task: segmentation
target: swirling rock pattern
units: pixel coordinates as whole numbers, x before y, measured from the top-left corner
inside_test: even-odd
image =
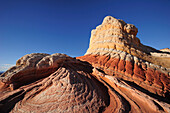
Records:
[[[57,53],[52,55],[41,53],[36,53],[25,55],[16,62],[16,66],[12,67],[4,73],[0,75],[0,113],[64,113],[75,113],[79,112],[92,113],[102,113],[100,112],[109,113],[169,113],[170,111],[170,53],[166,50],[159,51],[153,48],[141,44],[139,38],[136,37],[138,30],[134,25],[125,23],[124,21],[107,15],[102,24],[98,26],[95,30],[92,30],[92,35],[90,41],[89,48],[84,56],[73,58],[66,55]]]
[[[19,70],[18,74],[14,73],[19,69],[15,67],[3,74],[1,77],[3,84],[1,84],[0,103],[0,112],[22,113],[31,112],[37,113],[48,112],[52,113],[63,112],[100,112],[109,105],[109,95],[106,87],[104,86],[91,75],[92,71],[92,67],[88,64],[82,62],[67,56],[68,55],[60,54],[47,55],[41,54],[30,54],[23,57],[17,61],[17,67],[23,64],[25,65]],[[23,82],[27,85],[19,83],[19,80],[23,80],[28,79]],[[13,71],[13,74],[7,74],[11,71]],[[42,66],[40,72],[39,70],[39,66]],[[33,59],[38,58],[35,60],[30,60]],[[29,67],[33,65],[35,67]],[[30,81],[34,80],[35,82]],[[32,69],[32,71],[28,70]],[[37,73],[38,70],[38,74]]]
[[[155,65],[151,63],[149,63],[137,58],[137,57],[131,55],[124,52],[119,53],[115,53],[114,56],[106,55],[86,55],[78,58],[84,61],[87,61],[95,67],[99,68],[99,69],[104,71],[106,74],[116,76],[125,80],[133,82],[143,88],[146,89],[151,92],[158,95],[163,96],[170,99],[169,93],[170,91],[170,74],[167,70],[167,69],[160,66]]]
[[[120,20],[110,16],[108,16],[104,19],[102,24],[96,27],[96,29],[92,30],[90,42],[89,47],[85,55],[77,58],[78,59],[89,62],[93,66],[98,74],[95,73],[94,75],[97,75],[99,80],[106,82],[109,86],[118,92],[128,102],[130,109],[130,111],[135,112],[169,112],[170,106],[170,54],[167,50],[169,49],[159,51],[153,48],[141,44],[139,38],[136,37],[138,30],[134,25],[125,23],[123,20]],[[100,69],[100,73],[98,72]]]

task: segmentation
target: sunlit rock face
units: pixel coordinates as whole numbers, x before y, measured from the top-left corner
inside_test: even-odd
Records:
[[[170,99],[170,54],[167,48],[159,51],[151,47],[143,45],[137,37],[136,37],[138,30],[134,25],[126,23],[122,20],[110,16],[106,16],[101,25],[97,26],[96,29],[92,30],[91,35],[89,47],[85,55],[77,58],[84,61],[86,61],[98,70],[100,70],[105,74],[99,74],[101,79],[108,83],[111,86],[122,96],[130,103],[129,100],[133,100],[137,106],[139,106],[137,111],[148,112],[163,112],[163,106],[161,109],[158,105],[162,106],[159,102],[164,101],[169,107]],[[143,98],[136,94],[132,94],[130,93],[132,92],[123,86],[122,87],[118,87],[120,82],[126,83],[127,84],[139,91],[141,95],[145,94],[158,100],[156,103],[151,99],[145,97],[139,101],[138,99]],[[153,110],[151,106],[152,106],[151,101],[158,107]],[[133,105],[131,103],[131,111],[135,112],[132,108]],[[148,102],[144,101],[146,98],[150,100]],[[117,83],[114,82],[116,78]],[[136,100],[134,95],[138,98]],[[165,110],[164,110],[164,112],[170,112]],[[117,86],[119,89],[116,90]],[[123,90],[126,89],[126,91]]]
[[[165,48],[160,50],[161,51],[170,53],[170,49],[169,48]]]
[[[41,53],[36,53],[25,55],[16,62],[16,65],[11,68],[4,73],[0,75],[0,113],[63,113],[61,112],[70,113],[80,112],[91,113],[136,113],[170,113],[170,54],[167,49],[164,49],[159,51],[153,48],[141,44],[140,40],[136,37],[138,30],[134,25],[125,23],[124,21],[110,16],[106,16],[101,24],[92,31],[89,47],[85,55],[77,58],[73,58],[66,55],[57,53],[52,55]]]
[[[168,58],[163,58],[161,57],[167,56],[167,54],[162,56],[163,53],[159,53],[162,52],[155,49],[145,45],[141,44],[140,40],[136,36],[138,32],[138,30],[134,25],[126,23],[122,20],[109,16],[108,16],[106,17],[105,17],[101,25],[97,26],[96,29],[95,29],[91,31],[91,35],[89,47],[86,53],[87,54],[107,54],[115,53],[115,50],[119,51],[123,51],[137,57],[152,63],[158,65],[160,65],[164,67],[170,68],[170,60],[169,58],[170,56],[168,55]],[[155,54],[159,54],[160,55],[155,55]]]
[[[89,64],[75,59],[68,56],[64,54],[54,54],[52,55],[37,53],[35,54],[29,54],[24,56],[17,61],[16,66],[13,67],[6,72],[2,74],[0,80],[1,80],[0,85],[0,111],[3,113],[7,112],[16,113],[20,113],[25,112],[23,113],[32,112],[38,113],[47,112],[53,113],[64,112],[100,112],[104,110],[109,104],[109,95],[107,87],[95,79],[92,75],[92,69],[93,67]]]

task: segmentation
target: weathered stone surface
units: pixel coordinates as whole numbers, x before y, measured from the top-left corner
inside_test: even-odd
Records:
[[[164,50],[159,51],[153,48],[144,45],[140,43],[140,40],[136,37],[138,30],[134,25],[128,24],[123,21],[110,16],[109,16],[104,19],[102,24],[97,27],[92,32],[89,47],[85,55],[77,58],[81,60],[89,62],[94,67],[105,73],[107,75],[99,74],[101,80],[106,82],[122,95],[125,98],[127,98],[124,95],[128,96],[129,99],[139,104],[140,108],[135,108],[137,111],[148,112],[164,112],[160,109],[164,109],[165,112],[169,112],[169,108],[160,108],[156,104],[152,105],[153,102],[165,101],[165,103],[169,103],[166,105],[169,106],[170,101],[170,53]],[[147,105],[149,106],[145,107],[146,97],[145,99],[139,95],[138,94],[133,98],[130,90],[126,91],[129,86],[125,88],[124,87],[121,93],[121,87],[117,88],[121,83],[117,81],[122,81],[126,83],[131,87],[136,88],[146,94],[150,96],[155,97],[159,101],[152,101],[149,99],[150,102]],[[116,78],[117,83],[113,82]],[[141,99],[139,103],[139,97],[144,99]],[[154,107],[150,107],[156,105],[158,108]],[[130,110],[135,112],[134,108]],[[130,105],[134,107],[134,103]],[[136,101],[135,97],[138,98]],[[115,86],[112,84],[116,84]],[[160,107],[161,106],[159,102]]]
[[[78,57],[78,59],[89,62],[94,67],[100,67],[100,69],[104,71],[106,74],[116,76],[121,78],[125,80],[133,82],[143,88],[155,94],[168,98],[170,98],[170,95],[166,95],[170,93],[170,87],[169,82],[170,84],[170,78],[167,71],[163,71],[160,67],[155,67],[157,66],[151,67],[152,66],[146,64],[146,62],[142,61],[141,61],[135,57],[131,60],[131,62],[127,60],[117,59],[119,58],[113,58],[108,56],[100,55],[84,55],[86,56]],[[167,96],[169,97],[166,97]]]
[[[170,53],[170,49],[168,48],[163,48],[165,49],[162,49],[159,51],[168,52]]]
[[[142,59],[143,59],[154,64],[160,65],[164,67],[170,68],[170,58],[169,60],[170,54],[164,53],[165,54],[160,54],[160,51],[159,51],[155,49],[144,45],[140,42],[139,38],[136,37],[138,30],[134,25],[126,23],[122,20],[109,16],[108,16],[106,17],[105,17],[102,24],[96,27],[96,29],[92,30],[91,35],[89,47],[86,53],[87,54],[106,53],[110,53],[115,52],[112,50],[118,50],[123,51],[130,54]],[[159,57],[162,56],[160,55],[167,56],[166,58]]]
[[[68,56],[64,54],[55,54],[51,55],[37,54],[30,54],[23,57],[17,61],[17,65],[9,70],[5,73],[1,75],[0,102],[0,112],[4,113],[9,112],[14,113],[18,113],[25,112],[23,113],[32,112],[38,113],[47,112],[52,112],[56,113],[61,112],[100,112],[104,110],[109,104],[109,94],[106,87],[101,83],[94,78],[91,74],[92,72],[92,68],[90,64],[79,61]]]
[[[64,112],[69,113],[81,112],[90,113],[102,113],[100,112],[109,113],[170,113],[170,53],[166,51],[162,50],[159,51],[153,48],[141,44],[139,39],[136,37],[138,30],[134,25],[126,23],[122,20],[107,16],[103,21],[102,25],[99,25],[96,29],[92,31],[89,48],[84,56],[73,58],[66,55],[57,53],[52,55],[41,53],[36,53],[25,55],[16,62],[16,66],[12,67],[4,73],[0,75],[0,113],[60,113]]]
[[[50,55],[49,54],[37,53],[32,53],[34,54],[29,54],[24,56],[21,58],[16,62],[16,66],[13,67],[1,75],[1,76],[0,80],[4,83],[8,84],[13,87],[10,88],[16,89],[24,84],[28,84],[27,83],[35,81],[39,79],[47,76],[52,73],[56,71],[56,69],[60,66],[58,65],[62,65],[61,61],[62,62],[72,57],[70,57],[64,54],[60,54],[58,53]]]

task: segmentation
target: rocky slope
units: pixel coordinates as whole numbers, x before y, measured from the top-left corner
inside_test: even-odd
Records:
[[[58,54],[58,53],[50,55],[49,54],[37,53],[29,54],[24,56],[17,61],[15,66],[11,68],[4,73],[0,75],[0,112],[5,113],[11,112],[12,113],[25,113],[29,112],[38,113],[48,113],[68,112],[66,113],[75,112],[87,112],[124,113],[130,112],[137,113],[163,113],[161,112],[170,113],[170,53],[166,51],[159,51],[153,48],[141,44],[139,39],[136,37],[138,30],[134,25],[126,23],[122,20],[117,19],[107,15],[102,24],[98,26],[95,30],[92,30],[89,48],[84,56],[72,58],[64,54]]]

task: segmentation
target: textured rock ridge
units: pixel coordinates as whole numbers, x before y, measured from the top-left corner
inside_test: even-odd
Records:
[[[10,84],[11,88],[15,89],[23,85],[23,84],[27,84],[27,83],[35,81],[41,78],[45,77],[51,73],[55,72],[55,70],[62,64],[60,63],[72,57],[70,57],[64,54],[58,54],[60,53],[49,55],[50,54],[38,53],[32,53],[34,54],[29,54],[24,56],[21,58],[16,62],[16,66],[13,67],[9,70],[2,74],[0,80],[4,83]]]
[[[128,53],[126,58],[124,59],[121,58],[120,54],[115,54],[115,56],[114,58],[109,55],[86,55],[78,58],[84,61],[87,61],[95,67],[101,69],[99,70],[103,70],[106,74],[116,76],[125,80],[130,81],[149,91],[153,93],[170,99],[170,94],[169,96],[170,88],[170,84],[169,86],[170,81],[170,77],[169,79],[170,74],[169,72],[164,69],[166,68],[160,67],[158,66],[148,62],[144,62],[136,57],[130,56]]]
[[[81,57],[78,57],[78,59],[89,62],[95,68],[100,70],[110,77],[116,79],[120,79],[124,82],[134,87],[148,95],[155,97],[160,101],[165,101],[169,105],[170,101],[170,53],[167,51],[170,49],[164,49],[159,51],[155,49],[145,45],[141,44],[139,38],[136,37],[138,30],[134,25],[125,23],[123,20],[120,20],[110,16],[106,16],[102,24],[96,27],[96,29],[92,30],[91,35],[89,47],[85,55]],[[108,83],[112,86],[114,83],[109,80],[106,76],[99,74],[101,75],[100,79],[106,81],[110,81],[106,83]],[[138,111],[146,112],[153,112],[149,107],[147,111],[142,111],[145,109],[143,105],[137,105],[144,108]],[[125,94],[123,91],[118,93],[123,93],[130,98],[131,93],[131,92]],[[131,99],[137,103],[139,103],[133,99],[135,98]],[[168,111],[169,113],[169,107]]]
[[[163,48],[165,49],[162,49],[159,51],[168,52],[170,53],[170,49],[168,48]]]
[[[79,61],[64,54],[54,54],[50,55],[46,54],[37,53],[35,54],[29,54],[24,56],[17,61],[15,66],[10,69],[6,72],[1,75],[0,80],[1,80],[0,87],[1,85],[0,92],[0,112],[3,113],[11,112],[12,113],[22,113],[33,112],[37,113],[48,112],[52,113],[65,112],[69,113],[72,112],[99,112],[103,111],[105,107],[109,106],[109,95],[106,87],[92,76],[91,77],[92,68],[90,64]]]
[[[102,21],[104,22],[92,31],[89,48],[84,56],[73,58],[67,55],[58,53],[54,54],[34,53],[26,55],[17,60],[16,65],[12,67],[4,73],[0,75],[0,113],[75,113],[79,112],[88,113],[170,113],[170,56],[169,49],[157,50],[148,46],[141,44],[140,39],[136,37],[138,30],[134,25],[125,23],[124,21],[110,16],[108,16]]]

